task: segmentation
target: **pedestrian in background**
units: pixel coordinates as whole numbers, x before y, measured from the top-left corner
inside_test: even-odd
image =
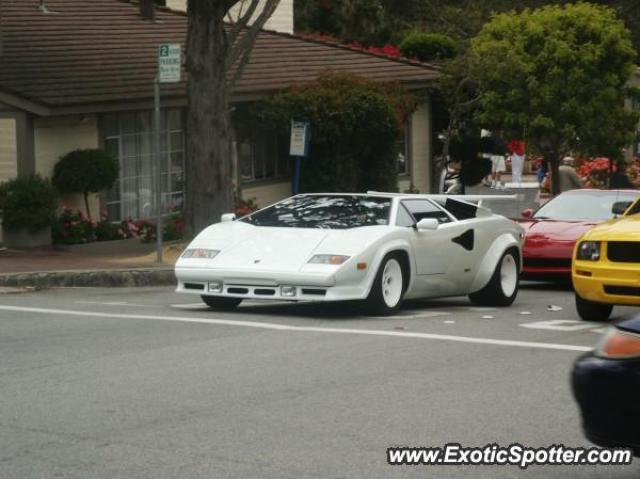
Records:
[[[512,178],[512,182],[518,185],[522,184],[522,176],[524,167],[525,153],[525,143],[520,140],[512,140],[508,145],[508,149],[511,154]]]
[[[637,189],[633,183],[626,173],[626,162],[618,160],[615,165],[615,170],[612,174],[610,180],[610,189]]]
[[[574,158],[571,156],[566,156],[562,161],[562,165],[560,165],[558,170],[559,176],[560,193],[571,190],[583,188],[583,184],[574,167]]]

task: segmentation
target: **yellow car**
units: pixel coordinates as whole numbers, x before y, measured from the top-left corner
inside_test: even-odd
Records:
[[[610,316],[614,305],[640,305],[640,200],[629,206],[619,202],[614,207],[614,214],[626,210],[624,216],[601,224],[588,231],[576,243],[572,266],[572,275],[577,311],[581,318],[588,321],[606,321]]]

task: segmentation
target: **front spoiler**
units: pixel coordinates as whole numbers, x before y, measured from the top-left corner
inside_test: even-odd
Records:
[[[250,271],[238,270],[218,270],[207,268],[182,268],[176,267],[175,271],[178,282],[176,292],[189,294],[248,299],[288,301],[337,301],[366,299],[368,292],[365,284],[336,285],[335,274],[329,274],[289,272]],[[294,287],[296,292],[295,296],[283,295],[281,286]],[[222,292],[212,291],[210,287],[212,282],[221,282],[223,286]]]

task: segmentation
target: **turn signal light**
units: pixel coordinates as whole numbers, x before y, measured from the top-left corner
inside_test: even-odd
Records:
[[[368,264],[365,262],[360,262],[362,263],[357,263],[357,270],[360,271],[366,270],[368,268]]]
[[[613,359],[628,359],[640,357],[640,335],[635,334],[622,331],[616,328],[611,328],[603,339],[600,345],[596,350],[596,354],[601,357]]]

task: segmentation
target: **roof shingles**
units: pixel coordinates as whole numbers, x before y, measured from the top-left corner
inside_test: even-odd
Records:
[[[155,23],[140,16],[138,4],[122,0],[47,0],[47,8],[53,13],[43,13],[39,7],[39,0],[1,0],[2,7],[3,54],[0,58],[0,89],[53,109],[75,105],[148,100],[153,96],[152,81],[155,75],[157,48],[160,43],[186,43],[187,21],[185,14],[164,9],[158,9]],[[312,81],[324,70],[338,70],[363,75],[373,80],[423,84],[439,76],[439,71],[427,65],[375,55],[340,46],[278,33],[265,31],[260,33],[249,63],[234,91],[235,95],[263,93],[281,90],[293,84]],[[185,98],[185,81],[178,84],[163,85],[163,97]]]

